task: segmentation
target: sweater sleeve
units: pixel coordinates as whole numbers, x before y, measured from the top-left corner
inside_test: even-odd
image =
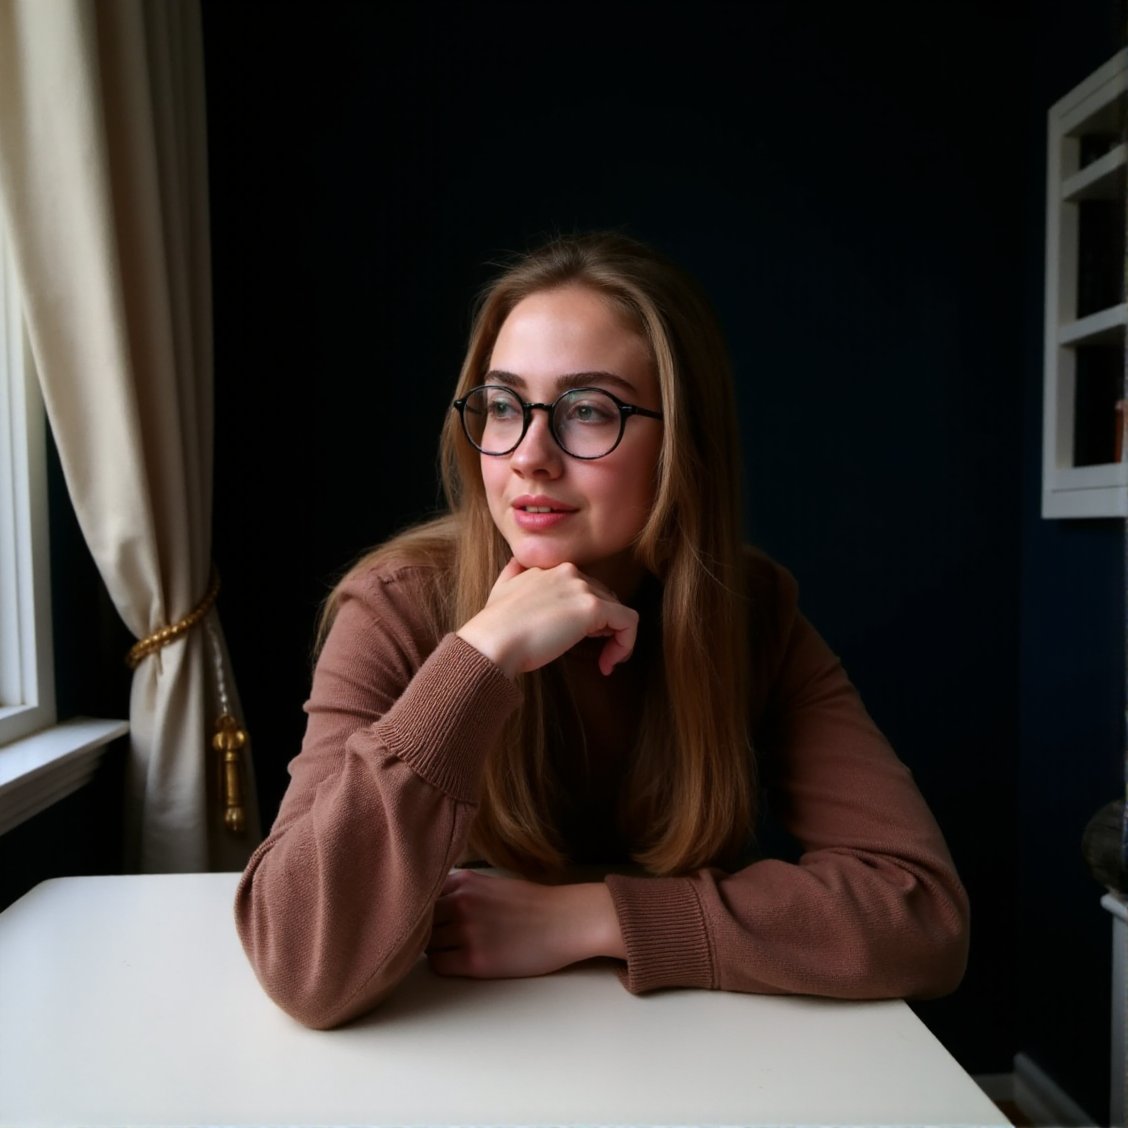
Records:
[[[367,573],[346,582],[336,618],[315,669],[303,749],[290,766],[291,781],[271,833],[251,857],[237,891],[235,909],[237,931],[259,980],[276,1003],[307,1026],[333,1027],[370,1009],[400,981],[421,954],[429,934],[432,909],[444,879],[465,845],[476,806],[482,761],[518,699],[518,688],[500,669],[453,633],[434,644],[414,607],[418,591],[405,573]]]
[[[689,986],[772,994],[809,994],[843,998],[928,997],[952,991],[963,977],[968,951],[968,902],[941,833],[910,774],[869,717],[837,658],[807,621],[794,610],[793,589],[781,636],[782,657],[756,741],[774,816],[801,845],[798,863],[765,858],[731,875],[712,868],[679,878],[607,877],[628,953],[625,983],[635,993],[662,987]]]

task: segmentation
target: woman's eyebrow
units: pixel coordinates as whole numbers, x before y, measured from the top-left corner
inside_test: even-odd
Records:
[[[635,387],[629,381],[618,375],[604,371],[586,371],[559,375],[554,382],[560,392],[582,387],[601,386],[609,384],[631,394],[635,394]],[[527,385],[526,380],[521,376],[502,370],[490,370],[483,379],[487,383],[496,383],[515,388],[524,389]]]

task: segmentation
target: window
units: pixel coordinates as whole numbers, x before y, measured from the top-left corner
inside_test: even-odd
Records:
[[[51,617],[46,468],[46,419],[24,327],[22,304],[11,257],[0,230],[0,835],[83,786],[91,777],[106,745],[129,731],[126,722],[76,718],[57,725]]]
[[[55,723],[48,544],[44,412],[24,329],[20,297],[10,253],[0,231],[0,746]]]

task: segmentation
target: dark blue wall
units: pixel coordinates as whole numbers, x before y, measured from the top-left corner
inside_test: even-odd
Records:
[[[970,1071],[1001,1072],[1025,1049],[1097,1116],[1104,1112],[1108,933],[1077,849],[1085,819],[1116,792],[1123,640],[1119,527],[1042,522],[1038,515],[1044,114],[1049,103],[1120,45],[1117,4],[1095,2],[1059,21],[1067,5],[931,5],[927,25],[914,7],[879,4],[570,5],[534,20],[531,6],[231,5],[207,1],[205,15],[212,163],[217,352],[216,559],[225,581],[222,610],[253,738],[265,817],[272,818],[300,741],[316,604],[347,560],[435,504],[434,443],[461,355],[471,292],[492,273],[487,260],[553,230],[618,225],[665,248],[702,277],[731,335],[745,443],[748,533],[797,573],[806,610],[832,643],[939,816],[973,900],[973,949],[968,978],[956,996],[917,1009]],[[391,440],[384,424],[392,403],[399,433]]]

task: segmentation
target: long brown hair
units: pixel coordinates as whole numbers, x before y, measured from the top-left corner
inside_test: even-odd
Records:
[[[748,733],[749,680],[748,627],[740,531],[739,464],[732,379],[720,328],[708,304],[692,280],[653,249],[615,232],[556,238],[514,262],[481,294],[455,396],[481,383],[503,321],[521,300],[536,292],[580,284],[601,293],[647,341],[655,363],[665,419],[653,509],[635,544],[636,559],[661,582],[661,656],[647,691],[644,719],[625,787],[623,821],[635,860],[653,874],[669,874],[734,859],[750,837],[754,813],[754,761]],[[551,820],[553,773],[546,732],[547,678],[540,671],[522,676],[523,700],[484,769],[482,800],[470,839],[472,848],[491,863],[529,874],[552,875],[568,861]],[[453,630],[481,610],[510,552],[488,513],[477,453],[466,441],[452,411],[441,434],[441,477],[451,514],[410,531],[359,562],[358,569],[391,555],[447,564],[431,609],[438,625]]]

